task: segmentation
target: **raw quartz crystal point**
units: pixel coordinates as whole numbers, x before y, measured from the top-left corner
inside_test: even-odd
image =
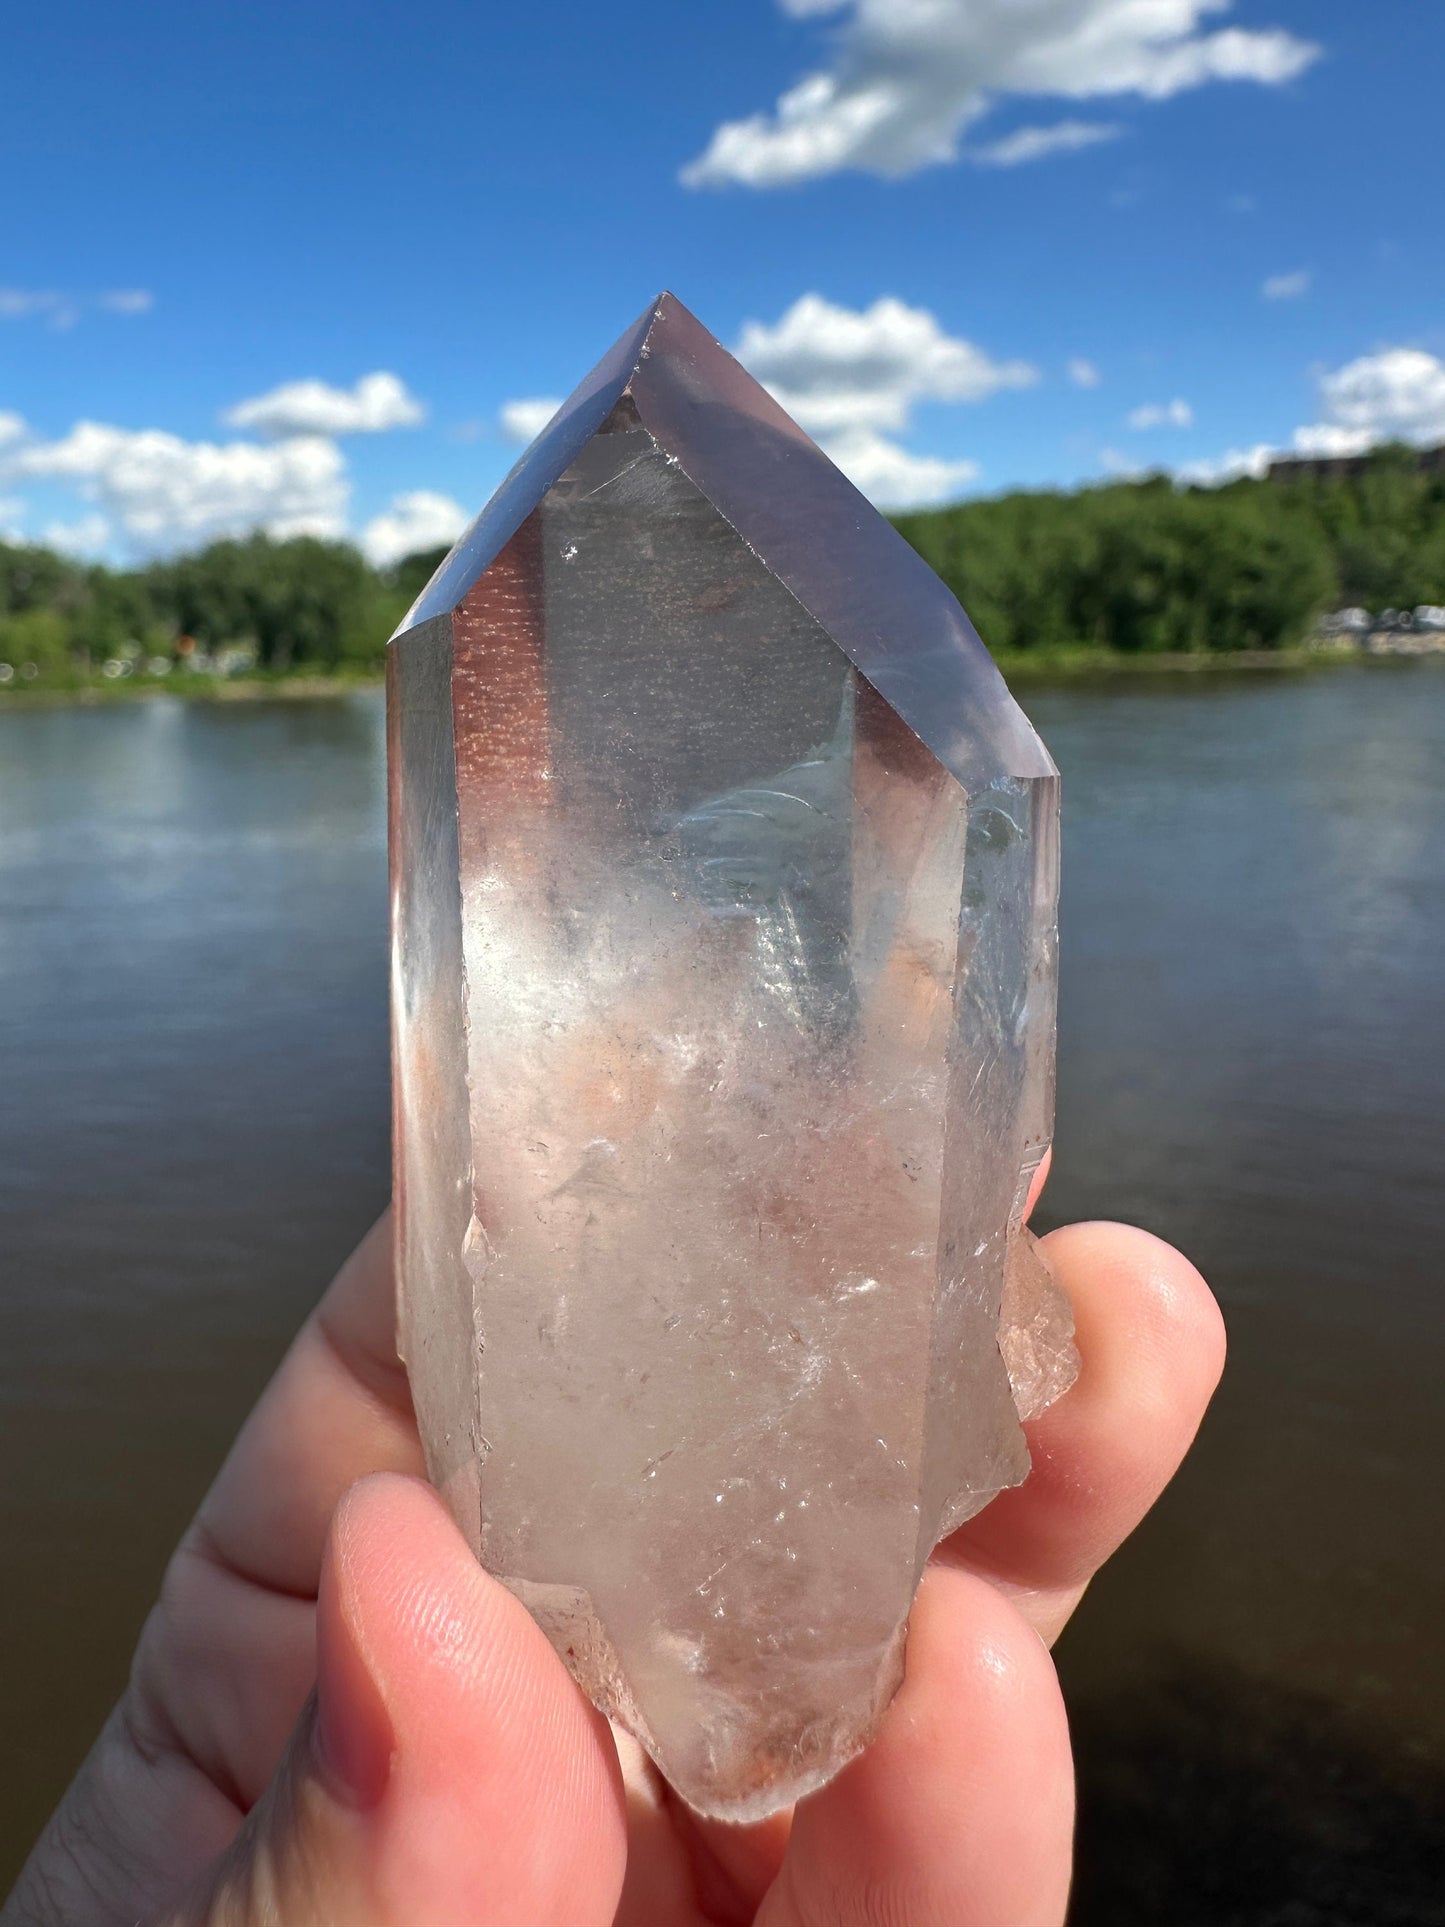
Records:
[[[1022,1222],[1052,1123],[1057,773],[953,597],[900,537],[676,299],[663,296],[565,402],[437,572],[391,644],[389,697],[400,1336],[432,1477],[483,1564],[524,1601],[597,1706],[635,1733],[676,1790],[703,1814],[753,1820],[822,1785],[867,1743],[901,1678],[908,1608],[931,1547],[1029,1468],[1020,1424],[1066,1387],[1074,1370],[1069,1315]]]

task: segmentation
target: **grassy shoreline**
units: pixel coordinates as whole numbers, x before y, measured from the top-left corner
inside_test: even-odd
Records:
[[[1172,652],[1128,652],[1102,647],[1082,645],[1022,650],[993,651],[994,661],[1009,683],[1101,677],[1150,677],[1180,674],[1190,675],[1237,671],[1295,672],[1335,666],[1343,662],[1379,661],[1362,653],[1299,647],[1273,650]]]
[[[994,660],[1011,686],[1089,680],[1148,680],[1163,677],[1265,672],[1298,674],[1355,662],[1378,666],[1415,658],[1367,655],[1358,651],[1311,648],[1247,651],[1131,653],[1091,646],[995,652]],[[318,671],[313,668],[256,673],[222,679],[199,676],[116,679],[77,676],[0,686],[0,711],[69,705],[96,706],[168,696],[190,701],[219,703],[330,698],[383,685],[384,669]]]
[[[380,666],[372,670],[263,672],[227,678],[194,675],[159,678],[139,677],[113,680],[78,676],[0,686],[0,709],[73,705],[98,706],[167,697],[188,701],[216,703],[327,698],[382,686],[386,677]]]

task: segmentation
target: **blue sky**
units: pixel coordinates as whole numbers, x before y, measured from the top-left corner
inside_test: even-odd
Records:
[[[1159,467],[1204,476],[1255,463],[1269,447],[1356,448],[1389,433],[1445,441],[1445,159],[1429,118],[1445,54],[1445,7],[1423,0],[672,0],[504,9],[429,0],[251,0],[246,6],[59,1],[11,12],[4,29],[6,214],[0,230],[0,530],[123,559],[253,526],[353,534],[379,559],[451,536],[511,464],[515,431],[566,390],[659,289],[669,285],[783,397],[877,500],[898,504]]]

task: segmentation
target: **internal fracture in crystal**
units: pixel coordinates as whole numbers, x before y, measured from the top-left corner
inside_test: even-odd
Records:
[[[930,1549],[1029,1466],[1021,1423],[1065,1389],[1074,1371],[1069,1317],[1022,1219],[1051,1132],[1057,829],[1056,772],[954,599],[913,552],[680,304],[663,296],[576,390],[438,571],[391,645],[389,697],[400,1334],[431,1474],[481,1561],[525,1602],[597,1705],[636,1734],[681,1796],[705,1814],[754,1819],[822,1784],[867,1742],[900,1679],[908,1609]]]

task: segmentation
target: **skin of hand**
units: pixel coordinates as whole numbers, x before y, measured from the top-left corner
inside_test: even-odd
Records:
[[[742,1829],[698,1820],[669,1792],[635,1745],[591,1709],[519,1602],[481,1570],[427,1485],[404,1372],[395,1355],[390,1230],[384,1218],[343,1267],[252,1413],[173,1559],[137,1650],[129,1685],[0,1912],[0,1927],[262,1927],[871,1927],[1060,1927],[1072,1864],[1073,1774],[1066,1718],[1048,1650],[1095,1572],[1153,1505],[1187,1450],[1224,1363],[1223,1323],[1206,1285],[1185,1258],[1143,1231],[1081,1223],[1050,1234],[1043,1247],[1075,1310],[1082,1371],[1072,1391],[1028,1428],[1034,1472],[937,1549],[910,1620],[906,1679],[870,1749],[794,1812]]]

